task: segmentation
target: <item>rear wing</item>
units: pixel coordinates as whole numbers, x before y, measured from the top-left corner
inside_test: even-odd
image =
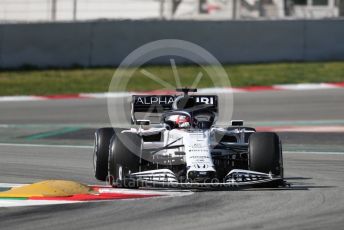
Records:
[[[181,97],[181,95],[133,95],[131,105],[131,119],[133,124],[136,123],[135,113],[139,112],[152,113],[164,113],[162,112],[173,110],[173,104],[176,98]],[[188,95],[188,97],[193,98],[195,102],[195,106],[204,105],[209,105],[208,109],[214,112],[218,113],[218,97],[215,95]]]

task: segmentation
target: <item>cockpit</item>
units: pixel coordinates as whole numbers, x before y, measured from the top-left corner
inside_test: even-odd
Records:
[[[205,110],[203,110],[198,111],[173,111],[165,113],[162,117],[162,123],[166,124],[167,125],[169,129],[188,129],[192,128],[201,129],[209,129],[214,124],[216,116],[214,112]]]

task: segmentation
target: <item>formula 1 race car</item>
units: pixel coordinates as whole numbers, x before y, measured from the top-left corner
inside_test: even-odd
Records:
[[[98,180],[105,181],[114,186],[129,188],[137,188],[143,186],[174,187],[184,187],[227,186],[233,187],[246,186],[274,187],[283,185],[283,164],[281,143],[276,133],[264,132],[258,132],[253,128],[243,126],[243,121],[239,120],[231,121],[231,127],[216,127],[215,122],[218,116],[218,97],[214,95],[189,95],[189,92],[196,92],[196,89],[176,89],[181,95],[132,95],[131,112],[131,119],[136,128],[124,129],[111,127],[98,129],[95,133],[94,158],[94,166],[95,176]],[[161,113],[160,124],[152,125],[150,121],[136,119],[136,113]]]

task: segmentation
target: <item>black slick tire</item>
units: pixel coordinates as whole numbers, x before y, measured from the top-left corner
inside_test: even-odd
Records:
[[[249,139],[249,159],[248,165],[250,170],[265,173],[271,173],[276,176],[280,176],[283,177],[283,171],[282,154],[280,141],[278,136],[276,133],[268,132],[258,132],[252,134]]]
[[[109,158],[108,167],[109,183],[113,186],[128,188],[137,188],[138,186],[134,178],[130,177],[130,173],[139,172],[140,163],[141,145],[141,137],[134,133],[125,132],[123,133],[118,133],[115,138],[112,139],[110,145]]]
[[[108,174],[108,162],[109,150],[110,142],[113,137],[115,134],[115,130],[112,128],[101,128],[97,130],[96,130],[95,134],[94,147],[93,160],[93,164],[95,176],[95,178],[101,181],[106,181]]]

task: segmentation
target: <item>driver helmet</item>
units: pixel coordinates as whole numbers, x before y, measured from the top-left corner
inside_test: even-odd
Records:
[[[191,126],[190,122],[191,120],[189,116],[183,115],[173,115],[171,116],[170,116],[168,120],[173,122],[177,128],[184,128],[182,129],[189,128]]]

